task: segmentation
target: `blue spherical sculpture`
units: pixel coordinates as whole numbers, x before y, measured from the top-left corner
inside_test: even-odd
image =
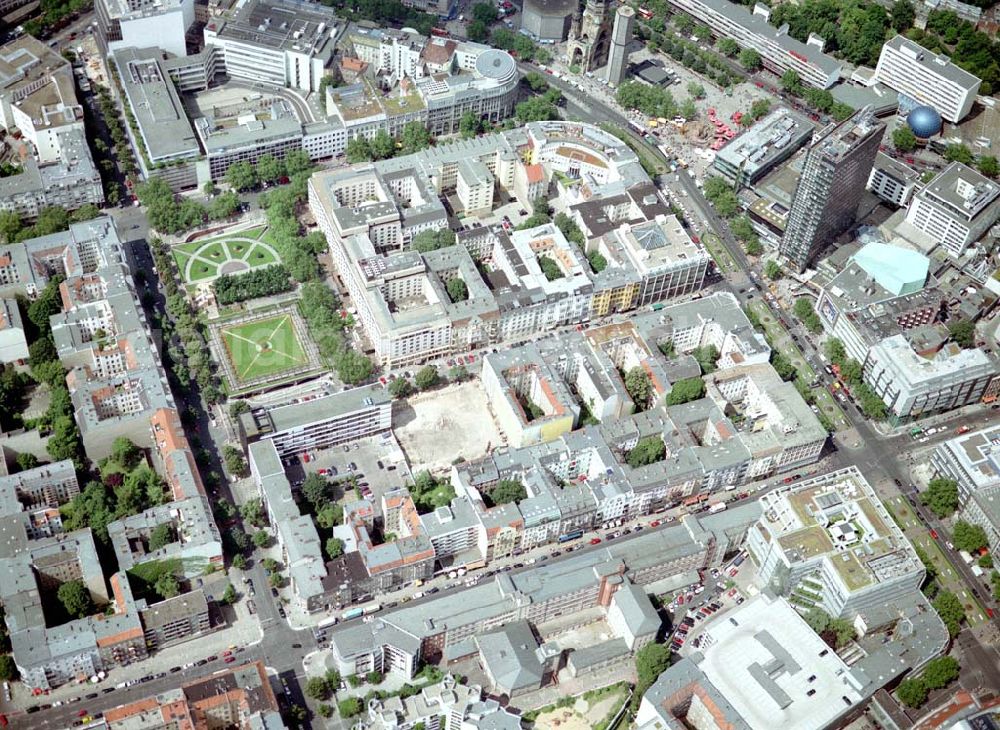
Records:
[[[907,118],[908,125],[917,138],[927,139],[932,137],[940,132],[942,128],[942,119],[939,113],[933,108],[929,106],[918,106],[911,111]]]

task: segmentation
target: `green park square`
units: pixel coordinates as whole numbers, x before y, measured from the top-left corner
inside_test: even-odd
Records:
[[[252,229],[225,235],[210,239],[205,239],[188,242],[173,247],[172,253],[182,279],[187,283],[194,283],[212,280],[223,274],[233,274],[276,263],[280,260],[275,247],[260,238],[265,231],[264,226]]]
[[[219,333],[238,381],[245,382],[278,374],[306,365],[309,359],[295,332],[292,315],[285,314],[246,323],[222,327]]]

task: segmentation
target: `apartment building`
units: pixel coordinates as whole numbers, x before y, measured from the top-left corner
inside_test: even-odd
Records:
[[[30,354],[24,325],[17,300],[8,298],[9,299],[0,299],[0,363],[8,364],[23,365],[27,364]]]
[[[391,426],[391,397],[384,388],[377,384],[347,390],[298,403],[290,403],[268,408],[259,408],[241,415],[239,422],[240,438],[245,445],[260,440],[272,441],[281,458],[291,457],[308,450],[330,447],[388,430]]]
[[[795,606],[805,612],[816,605],[832,616],[852,620],[859,614],[893,604],[907,594],[919,589],[924,577],[924,567],[910,544],[864,477],[854,466],[802,481],[765,494],[759,499],[763,517],[750,531],[747,541],[749,553],[757,568],[757,584],[787,598]]]
[[[940,245],[947,254],[960,259],[1000,218],[1000,186],[962,163],[954,162],[944,169],[923,188],[915,194],[906,215],[905,226],[900,232],[907,237],[911,229],[916,232],[920,242],[926,241],[929,247]]]
[[[842,67],[839,61],[823,53],[825,41],[821,38],[812,35],[806,44],[788,36],[787,27],[776,28],[769,24],[770,8],[758,2],[751,12],[742,6],[723,0],[670,0],[671,7],[679,11],[683,11],[710,28],[714,36],[733,39],[743,48],[751,48],[760,54],[764,67],[779,76],[789,70],[795,71],[804,83],[815,88],[828,89],[840,79]]]
[[[0,209],[17,213],[24,220],[32,220],[48,205],[74,210],[88,204],[101,205],[104,201],[103,186],[85,138],[83,123],[83,111],[76,98],[73,72],[69,62],[32,36],[22,36],[0,47],[0,126],[8,132],[8,142],[21,161],[21,172],[0,179]]]
[[[329,632],[333,663],[342,674],[363,674],[373,669],[410,678],[420,664],[444,664],[481,654],[477,639],[524,620],[536,626],[589,609],[597,609],[596,621],[610,609],[614,594],[631,583],[641,587],[665,577],[691,575],[693,571],[720,564],[724,552],[738,550],[747,529],[759,515],[756,504],[748,504],[722,514],[697,519],[686,516],[681,524],[650,532],[544,566],[512,574],[502,574],[471,588],[441,594],[419,604],[384,611],[371,623],[336,627]],[[646,636],[640,620],[637,636]]]
[[[981,84],[981,80],[953,63],[947,56],[936,54],[901,35],[897,35],[884,44],[875,71],[875,81],[880,82],[917,103],[933,107],[945,120],[957,124],[969,114]]]
[[[108,730],[131,730],[138,727],[178,725],[184,727],[223,727],[276,728],[282,725],[277,698],[272,688],[263,662],[258,661],[226,668],[205,677],[183,682],[180,686],[152,696],[122,704],[106,711],[103,718]]]
[[[519,716],[509,709],[502,708],[496,700],[484,696],[482,686],[463,684],[449,673],[439,683],[425,687],[418,694],[411,697],[393,697],[369,702],[364,712],[353,721],[359,730],[412,730],[419,725],[429,730],[519,730],[521,721]]]
[[[610,134],[584,123],[532,123],[521,129],[455,142],[416,154],[319,174],[310,180],[310,206],[328,240],[340,276],[351,293],[361,323],[382,362],[404,363],[491,343],[523,340],[542,331],[696,291],[703,283],[709,256],[681,228],[629,149]],[[528,231],[508,231],[499,226],[473,228],[459,233],[457,252],[448,248],[426,256],[405,248],[419,232],[447,227],[448,215],[439,198],[454,192],[460,204],[480,210],[497,187],[521,196],[540,187],[524,184],[529,170],[536,180],[557,172],[582,184],[564,186],[561,192],[589,236],[604,238],[587,246],[607,256],[610,266],[596,275],[556,226],[544,225]],[[453,303],[444,288],[448,278],[458,276],[467,284],[469,299]],[[616,212],[614,225],[599,221],[605,195]],[[486,277],[477,272],[476,261],[486,265]]]

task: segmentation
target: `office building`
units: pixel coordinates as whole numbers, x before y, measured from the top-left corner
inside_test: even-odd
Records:
[[[898,35],[884,44],[875,71],[875,79],[917,103],[931,106],[947,121],[957,124],[969,114],[981,84],[981,80],[953,63],[947,56],[936,54],[901,35]]]
[[[814,132],[814,126],[807,117],[784,107],[777,107],[745,132],[718,151],[713,162],[713,169],[737,189],[756,185],[766,175],[788,159],[798,150],[809,142]]]
[[[802,174],[799,179],[779,251],[798,271],[803,271],[823,249],[854,224],[858,206],[873,165],[884,127],[866,108],[850,118],[819,133],[807,150]]]
[[[854,467],[814,477],[767,493],[759,499],[763,517],[750,531],[747,542],[750,557],[757,567],[757,586],[788,597],[792,604],[805,612],[815,605],[833,616],[853,620],[860,613],[890,605],[906,594],[918,590],[924,578],[924,567],[910,544],[864,477]]]
[[[1000,218],[1000,185],[965,165],[954,161],[915,194],[907,213],[904,226],[900,228],[900,233],[909,238],[909,226],[918,233],[914,242],[922,243],[926,240],[927,248],[940,245],[947,254],[955,258],[962,257]]]
[[[921,174],[918,170],[879,151],[876,156],[867,184],[867,189],[879,197],[882,201],[894,206],[904,208],[908,206],[920,183]]]
[[[643,696],[635,721],[640,730],[688,727],[733,728],[743,730],[831,730],[847,725],[864,711],[868,700],[884,686],[894,686],[903,675],[916,673],[932,659],[942,654],[950,642],[944,625],[919,591],[909,592],[896,604],[884,606],[855,622],[857,642],[850,657],[833,650],[801,617],[793,603],[765,591],[727,612],[725,617],[710,624],[702,634],[702,649],[687,654],[664,671]]]
[[[987,427],[956,436],[939,444],[932,454],[930,462],[936,474],[943,477],[953,479],[957,482],[960,503],[964,504],[973,494],[1000,485],[1000,426],[987,426]]]
[[[252,0],[239,5],[232,17],[210,20],[204,31],[204,44],[215,48],[219,54],[220,67],[229,77],[252,83],[293,88],[305,94],[319,90],[321,81],[333,58],[337,37],[344,31],[344,25],[330,7],[291,0]]]
[[[1000,373],[995,359],[980,349],[961,349],[956,343],[950,342],[929,353],[917,352],[913,343],[900,333],[887,338],[872,346],[863,365],[863,380],[885,404],[890,418],[895,424],[958,408],[983,401],[989,395],[994,395]]]
[[[842,69],[841,62],[823,53],[824,40],[811,35],[808,43],[803,43],[789,36],[787,27],[777,28],[769,24],[770,8],[758,2],[751,11],[740,5],[724,0],[670,0],[671,7],[692,16],[695,20],[708,26],[715,37],[731,38],[743,48],[751,48],[760,54],[764,67],[779,77],[788,70],[795,71],[805,85],[827,90],[839,81]]]
[[[193,187],[198,183],[196,163],[201,156],[201,149],[174,82],[165,69],[161,51],[156,48],[140,49],[129,47],[113,52],[111,61],[117,66],[119,82],[136,126],[126,125],[126,131],[137,153],[136,157],[144,178],[161,177],[176,190]]]
[[[187,56],[186,34],[195,20],[195,0],[95,0],[95,12],[97,23],[97,39],[102,49],[107,55],[125,47],[142,49],[157,48],[177,56]]]
[[[959,518],[973,525],[981,527],[986,535],[989,549],[994,554],[1000,553],[1000,485],[995,485],[972,493],[962,504],[959,514]]]
[[[625,79],[628,65],[628,45],[632,41],[635,12],[631,6],[620,6],[615,12],[609,57],[606,73],[608,82],[616,87]]]
[[[391,398],[386,389],[377,384],[347,390],[298,403],[290,403],[267,408],[257,408],[241,415],[238,423],[241,440],[246,444],[261,440],[272,441],[282,459],[308,450],[327,448],[388,430],[391,426]]]

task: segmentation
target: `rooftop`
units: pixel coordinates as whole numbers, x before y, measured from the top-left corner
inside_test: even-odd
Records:
[[[787,730],[806,730],[830,726],[835,719],[851,711],[863,698],[863,681],[855,676],[841,658],[828,647],[786,600],[762,592],[713,623],[707,632],[712,640],[700,660],[695,655],[694,660],[704,675],[754,730],[770,730],[777,727]]]
[[[885,47],[903,54],[913,62],[922,66],[932,74],[942,77],[966,90],[976,90],[981,83],[980,79],[951,62],[950,58],[942,54],[936,54],[901,35],[897,35],[885,43]]]
[[[964,164],[957,162],[953,162],[928,183],[917,195],[941,207],[949,214],[962,221],[968,223],[988,209],[1000,204],[1000,186]]]

